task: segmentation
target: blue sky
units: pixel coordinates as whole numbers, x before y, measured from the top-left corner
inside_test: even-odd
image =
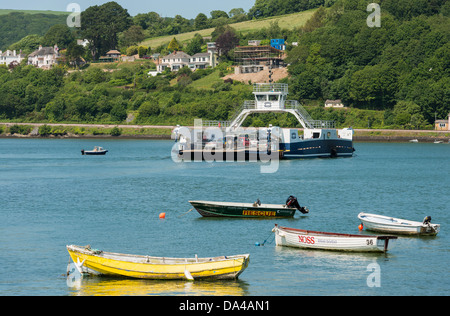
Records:
[[[152,11],[158,12],[161,16],[173,17],[178,14],[188,19],[196,17],[198,13],[203,13],[210,17],[210,11],[215,10],[222,10],[228,13],[232,8],[242,8],[247,12],[254,4],[256,0],[115,0],[133,16],[139,13],[146,13]],[[66,11],[67,5],[72,2],[80,5],[82,11],[88,7],[94,5],[99,5],[110,1],[108,0],[20,0],[16,1],[6,0],[0,0],[0,9],[40,10]]]

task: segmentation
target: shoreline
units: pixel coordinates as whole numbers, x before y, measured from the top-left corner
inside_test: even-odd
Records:
[[[167,140],[171,140],[171,131],[177,126],[173,125],[142,125],[106,124],[60,123],[0,123],[0,127],[4,127],[8,128],[15,125],[32,127],[32,131],[27,134],[20,134],[0,133],[0,139],[7,138],[70,138],[99,139],[140,139]],[[437,140],[445,142],[450,142],[450,130],[446,131],[428,130],[405,130],[383,129],[354,129],[353,142],[408,142],[413,139],[417,139],[420,142],[433,142]],[[38,128],[44,125],[57,129],[53,132],[55,133],[43,136],[38,133]],[[121,135],[111,135],[111,130],[118,127],[121,131]],[[191,125],[186,127],[193,128]]]

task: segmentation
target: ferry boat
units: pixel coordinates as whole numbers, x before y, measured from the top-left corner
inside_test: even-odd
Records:
[[[353,144],[353,128],[336,129],[334,121],[313,120],[304,107],[297,100],[287,100],[288,90],[288,85],[283,83],[255,83],[253,87],[254,100],[245,101],[241,109],[231,121],[202,121],[202,129],[192,132],[186,132],[186,127],[177,126],[172,133],[172,137],[179,144],[175,151],[185,159],[193,159],[196,153],[214,152],[216,156],[226,160],[230,158],[236,160],[240,153],[247,160],[253,157],[259,158],[262,153],[277,151],[279,159],[288,158],[334,157],[351,157],[354,151]],[[270,125],[266,128],[242,128],[241,126],[247,117],[255,113],[289,113],[294,115],[303,128],[282,128]]]

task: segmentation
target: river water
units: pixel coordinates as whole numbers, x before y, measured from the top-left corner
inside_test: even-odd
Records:
[[[171,158],[172,141],[103,139],[0,139],[0,295],[236,295],[240,296],[339,295],[450,295],[449,267],[450,155],[450,144],[410,143],[355,143],[356,152],[353,158],[317,159],[281,161],[274,173],[261,173],[261,164],[256,162],[194,162],[176,163]],[[67,244],[88,245],[106,251],[170,257],[214,256],[250,253],[250,264],[237,281],[160,281],[94,277],[84,278],[75,285],[67,282],[65,275],[69,257],[65,248]],[[362,211],[421,221],[427,215],[432,216],[432,222],[441,224],[441,232],[435,237],[401,237],[391,245],[388,254],[366,254],[303,250],[276,246],[271,231],[275,223],[290,227],[332,232],[359,233],[357,214]],[[295,195],[311,212],[305,216],[297,213],[293,219],[248,219],[202,218],[195,210],[190,212],[189,199],[252,202],[259,198],[264,203],[283,203],[289,195]],[[81,156],[80,149],[92,149],[97,144],[110,150],[105,156]],[[166,213],[165,219],[158,218],[161,211]],[[265,242],[264,246],[254,245]]]

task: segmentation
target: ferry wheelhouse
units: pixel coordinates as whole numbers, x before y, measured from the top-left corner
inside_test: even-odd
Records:
[[[211,151],[227,153],[231,151],[236,152],[243,151],[247,157],[254,153],[269,152],[273,150],[279,151],[279,158],[337,157],[352,156],[354,151],[353,144],[353,128],[336,129],[334,121],[313,120],[304,107],[297,100],[287,100],[288,90],[288,85],[283,83],[258,83],[253,85],[254,100],[245,101],[241,109],[231,121],[202,121],[201,136],[198,129],[192,134],[180,133],[182,127],[177,126],[172,133],[172,138],[179,142],[179,154],[188,152],[192,154],[196,151]],[[248,128],[244,129],[241,125],[249,115],[256,113],[270,113],[289,113],[294,115],[303,128],[282,128],[270,125],[266,128]]]

